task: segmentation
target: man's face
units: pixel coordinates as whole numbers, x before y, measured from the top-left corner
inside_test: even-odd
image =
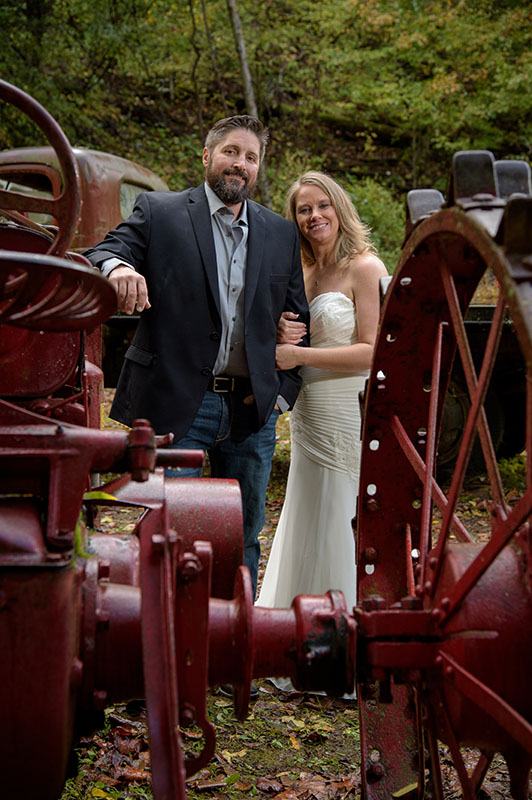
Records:
[[[243,128],[235,128],[229,132],[223,140],[210,151],[204,147],[203,156],[203,161],[206,171],[206,181],[211,188],[226,205],[231,206],[238,205],[248,198],[256,182],[260,163],[260,143],[255,133]]]

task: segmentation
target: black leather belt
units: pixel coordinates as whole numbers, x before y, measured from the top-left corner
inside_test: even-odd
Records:
[[[251,383],[249,378],[236,376],[225,376],[213,376],[210,381],[208,386],[208,390],[218,393],[229,393],[236,392],[250,394],[251,392]]]

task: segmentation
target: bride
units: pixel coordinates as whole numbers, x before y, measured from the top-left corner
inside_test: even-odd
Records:
[[[321,594],[330,589],[342,590],[349,610],[356,604],[355,544],[351,521],[355,514],[358,489],[360,450],[360,419],[359,396],[370,368],[380,312],[379,280],[388,273],[370,241],[369,228],[363,224],[346,192],[330,176],[317,172],[307,172],[291,186],[287,196],[286,216],[298,224],[306,292],[310,310],[310,347],[297,347],[306,327],[289,313],[284,314],[277,350],[277,368],[284,370],[300,365],[303,384],[290,418],[291,458],[285,500],[266,569],[257,605],[268,607],[289,607],[297,594]],[[290,683],[282,685],[278,688],[291,688]]]

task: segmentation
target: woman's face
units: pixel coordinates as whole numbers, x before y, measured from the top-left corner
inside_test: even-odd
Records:
[[[335,242],[339,231],[339,222],[337,214],[330,198],[320,187],[310,184],[305,184],[298,191],[295,200],[295,211],[297,223],[301,233],[309,242],[311,246]]]

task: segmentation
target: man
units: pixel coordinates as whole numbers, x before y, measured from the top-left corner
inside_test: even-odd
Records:
[[[111,412],[113,418],[130,426],[136,417],[148,418],[158,434],[173,431],[177,447],[208,450],[212,476],[239,479],[242,494],[244,521],[244,559],[256,591],[260,547],[258,537],[264,523],[265,496],[275,444],[275,424],[279,413],[292,407],[301,385],[297,369],[279,373],[275,367],[275,345],[277,325],[282,311],[293,312],[308,326],[308,311],[301,269],[298,234],[294,225],[278,215],[248,199],[255,184],[269,134],[263,125],[252,116],[242,115],[219,120],[207,134],[203,155],[206,184],[183,192],[151,192],[140,195],[130,218],[106,235],[104,241],[84,254],[109,277],[117,291],[120,310],[142,312],[133,343],[127,351]],[[199,476],[200,470],[181,469],[180,477]]]

